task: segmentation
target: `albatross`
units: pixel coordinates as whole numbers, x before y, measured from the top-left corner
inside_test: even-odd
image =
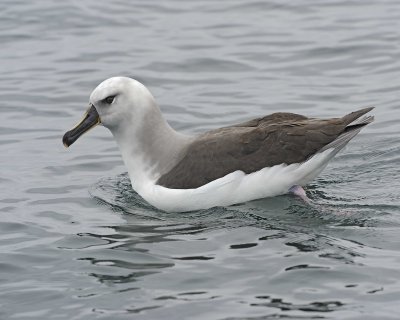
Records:
[[[81,121],[63,136],[63,143],[68,148],[83,134],[100,123],[110,130],[118,145],[130,177],[132,188],[151,205],[162,210],[180,212],[204,209],[216,206],[227,206],[252,200],[280,195],[292,192],[302,197],[306,196],[302,187],[318,176],[336,154],[367,125],[375,119],[371,116],[364,116],[372,107],[362,109],[348,114],[340,118],[318,119],[292,113],[279,112],[245,122],[212,130],[195,136],[186,135],[176,131],[167,123],[150,91],[142,83],[127,77],[112,77],[99,84],[90,95],[89,107]]]

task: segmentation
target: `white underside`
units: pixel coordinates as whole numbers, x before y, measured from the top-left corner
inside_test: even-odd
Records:
[[[317,154],[304,163],[287,165],[282,164],[277,166],[264,168],[256,172],[250,174],[246,174],[241,171],[236,171],[196,189],[171,189],[156,185],[154,181],[141,181],[140,186],[136,183],[132,184],[134,188],[144,199],[154,206],[162,210],[176,212],[189,211],[209,208],[216,206],[227,206],[252,200],[286,194],[292,185],[299,185],[303,186],[320,174],[334,155],[334,149],[328,149],[321,153]]]

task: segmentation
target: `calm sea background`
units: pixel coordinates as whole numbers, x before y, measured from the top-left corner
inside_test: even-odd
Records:
[[[255,319],[400,319],[400,12],[400,1],[277,1],[199,1],[109,1],[3,0],[0,4],[0,120],[0,319]],[[363,130],[307,189],[314,203],[307,206],[291,195],[265,199],[230,207],[186,213],[165,213],[152,208],[133,191],[115,143],[107,129],[100,127],[85,135],[68,150],[61,143],[62,134],[78,121],[87,107],[89,94],[102,80],[115,75],[130,76],[142,81],[153,93],[167,119],[175,129],[191,134],[278,111],[289,111],[317,117],[340,116],[362,107],[374,105],[375,122]]]

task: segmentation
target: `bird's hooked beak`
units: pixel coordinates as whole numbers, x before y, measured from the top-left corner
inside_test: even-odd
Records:
[[[92,128],[101,123],[99,115],[96,109],[93,104],[90,104],[89,107],[81,121],[74,127],[70,130],[65,133],[62,140],[65,147],[68,147],[74,143],[79,137]]]

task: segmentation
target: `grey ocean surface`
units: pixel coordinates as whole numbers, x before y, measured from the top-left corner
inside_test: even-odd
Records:
[[[1,44],[0,111],[0,319],[381,319],[400,319],[400,100],[400,1],[255,1],[127,1],[107,1],[3,0],[0,5],[0,40]],[[232,206],[187,213],[165,213],[151,207],[132,190],[116,144],[107,129],[99,127],[86,134],[68,150],[61,143],[62,134],[78,121],[87,107],[89,94],[100,81],[115,75],[131,76],[141,81],[152,91],[167,119],[175,129],[192,134],[278,111],[287,111],[318,117],[340,116],[362,107],[375,105],[375,122],[363,130],[306,190],[314,202],[310,206],[289,195]]]

